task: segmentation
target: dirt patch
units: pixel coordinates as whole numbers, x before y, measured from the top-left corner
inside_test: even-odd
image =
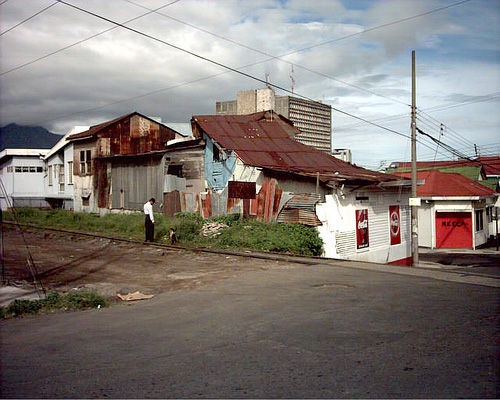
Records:
[[[200,253],[178,249],[162,248],[147,245],[119,242],[107,239],[94,238],[35,230],[21,231],[17,229],[4,227],[4,248],[5,276],[8,281],[32,281],[27,266],[28,249],[32,256],[41,282],[47,291],[53,290],[66,291],[73,289],[92,289],[103,295],[113,297],[119,292],[124,293],[138,291],[147,294],[156,294],[171,290],[191,289],[231,277],[249,270],[291,267],[296,264],[220,254]]]

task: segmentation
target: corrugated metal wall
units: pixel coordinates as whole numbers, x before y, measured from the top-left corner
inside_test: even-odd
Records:
[[[160,205],[163,200],[163,187],[164,181],[163,176],[163,171],[161,159],[155,161],[149,160],[148,165],[140,165],[141,162],[147,164],[143,159],[140,161],[131,161],[127,163],[113,161],[112,170],[112,208],[121,208],[122,206],[126,209],[137,210],[142,210],[144,203],[152,197],[156,199],[155,209]]]

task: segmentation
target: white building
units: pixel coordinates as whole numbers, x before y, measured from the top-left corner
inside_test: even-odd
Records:
[[[52,208],[61,208],[69,210],[73,210],[74,204],[73,164],[74,160],[73,153],[73,143],[66,141],[68,136],[88,130],[89,126],[76,126],[63,136],[45,156],[44,161],[46,172],[44,176],[44,186],[45,198]]]
[[[417,178],[423,182],[417,189],[421,204],[418,210],[418,236],[419,246],[431,248],[469,248],[474,249],[486,243],[489,237],[495,234],[495,226],[492,222],[493,207],[498,197],[498,193],[478,182],[456,173],[444,173],[437,170],[417,171]],[[400,175],[408,177],[411,173],[396,173]]]
[[[42,157],[50,151],[46,149],[4,149],[0,154],[0,199],[2,211],[14,207],[47,207],[49,206],[45,199],[45,194],[43,180],[45,172]]]

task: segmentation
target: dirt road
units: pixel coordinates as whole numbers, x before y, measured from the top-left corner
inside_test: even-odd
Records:
[[[180,249],[158,248],[153,246],[112,241],[108,239],[94,238],[35,230],[22,231],[12,228],[4,228],[4,246],[6,279],[11,282],[31,281],[26,261],[29,251],[35,263],[41,282],[47,291],[53,290],[64,291],[74,288],[92,289],[106,296],[116,296],[117,292],[126,293],[138,290],[145,294],[157,294],[165,291],[198,287],[237,275],[245,271],[274,268],[287,268],[293,266],[289,263],[281,261],[270,262],[252,258],[219,254],[196,253]]]

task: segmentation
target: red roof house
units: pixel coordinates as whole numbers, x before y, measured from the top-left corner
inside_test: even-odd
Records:
[[[418,210],[418,224],[419,246],[434,248],[475,248],[486,243],[489,237],[494,234],[493,207],[498,194],[493,190],[475,181],[457,173],[444,173],[437,170],[417,171],[417,179],[422,182],[417,188],[418,196],[421,200],[421,204]],[[395,173],[403,177],[410,178],[411,172]]]

